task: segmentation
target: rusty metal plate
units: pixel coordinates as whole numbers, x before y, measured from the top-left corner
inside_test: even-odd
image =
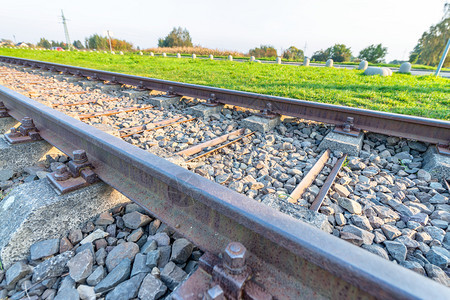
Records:
[[[51,172],[53,173],[47,174],[47,177],[52,186],[60,193],[63,194],[71,192],[90,185],[86,180],[81,177],[72,177],[66,180],[62,181],[60,181],[56,180],[55,176],[54,176],[56,172]]]

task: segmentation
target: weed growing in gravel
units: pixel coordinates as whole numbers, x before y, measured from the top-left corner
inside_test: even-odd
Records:
[[[162,79],[272,95],[376,110],[448,120],[450,119],[450,80],[445,78],[430,76],[413,76],[394,73],[392,77],[364,76],[362,71],[332,68],[304,67],[285,65],[215,61],[200,59],[195,60],[187,58],[182,59],[142,56],[134,54],[116,55],[92,52],[67,52],[41,51],[1,48],[0,55],[14,56],[59,63]]]

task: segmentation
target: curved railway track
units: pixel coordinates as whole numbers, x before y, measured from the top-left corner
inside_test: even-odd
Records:
[[[4,102],[8,114],[20,121],[27,116],[32,117],[41,137],[68,155],[79,148],[86,151],[98,177],[152,213],[192,241],[207,253],[202,266],[181,289],[177,296],[184,299],[188,290],[207,290],[218,256],[230,241],[238,241],[246,247],[249,253],[247,263],[252,273],[251,284],[231,284],[225,275],[223,284],[233,293],[240,289],[249,298],[262,299],[269,294],[280,298],[386,298],[395,299],[432,298],[437,299],[449,293],[448,289],[413,272],[400,267],[311,226],[261,204],[143,150],[4,87],[0,87],[0,100]],[[450,122],[310,102],[180,83],[9,57],[0,57],[0,61],[105,81],[136,86],[141,89],[167,91],[171,95],[180,95],[209,100],[209,102],[225,104],[285,115],[343,126],[349,117],[354,118],[353,128],[447,146],[450,139]],[[168,118],[155,121],[149,128],[142,125],[125,127],[120,134],[125,139],[130,134],[167,125],[163,123]],[[187,154],[196,155],[210,145],[203,145],[197,149],[181,149]],[[238,137],[254,133],[238,129],[231,133]],[[341,158],[330,173],[337,173],[345,160]],[[169,123],[193,121],[175,116]],[[79,120],[99,117],[92,114],[79,115]],[[126,112],[116,108],[109,111],[112,115]],[[264,286],[265,292],[257,296],[259,289],[254,286]],[[312,203],[313,210],[320,208],[320,201]],[[141,105],[134,110],[144,110],[150,108]],[[222,137],[219,142],[224,143],[230,136]],[[329,188],[333,180],[323,183]]]

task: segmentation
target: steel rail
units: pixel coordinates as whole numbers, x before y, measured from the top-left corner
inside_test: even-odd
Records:
[[[254,279],[279,299],[306,299],[329,298],[367,299],[373,298],[392,299],[438,299],[450,293],[449,289],[433,281],[311,226],[200,176],[84,123],[4,87],[0,86],[0,101],[3,101],[10,115],[19,121],[25,116],[32,117],[41,137],[68,155],[78,149],[85,149],[98,176],[105,182],[137,203],[204,250],[217,256],[230,241],[238,241],[245,245],[250,253],[248,262],[253,271]]]
[[[284,115],[338,125],[344,125],[349,117],[354,117],[354,128],[362,130],[437,144],[448,145],[450,141],[450,121],[440,120],[369,110],[342,106],[274,96],[253,93],[178,82],[91,69],[14,57],[0,56],[0,61],[33,67],[37,67],[54,71],[106,81],[112,81],[117,83],[133,85],[153,90],[170,91],[176,94],[203,99],[210,99],[213,93],[216,102],[259,110],[267,109],[270,105],[272,112]]]

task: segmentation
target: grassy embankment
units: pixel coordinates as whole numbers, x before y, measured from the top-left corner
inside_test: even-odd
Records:
[[[0,48],[0,55],[13,56],[118,72],[176,81],[293,98],[383,111],[450,120],[450,80],[431,76],[413,76],[394,73],[392,77],[364,76],[362,71],[330,68],[304,67],[285,65],[246,63],[223,61],[180,59],[143,56],[132,54],[118,55],[90,52],[70,52],[40,51]]]

